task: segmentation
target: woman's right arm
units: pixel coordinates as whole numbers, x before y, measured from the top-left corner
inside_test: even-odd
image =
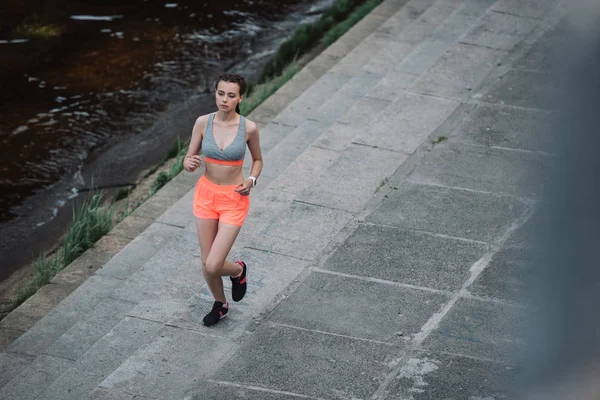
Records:
[[[204,132],[207,120],[207,116],[202,116],[197,119],[195,123],[192,131],[192,135],[189,146],[187,154],[184,159],[183,164],[184,168],[191,173],[201,165],[201,159],[199,153],[201,149],[202,139]]]

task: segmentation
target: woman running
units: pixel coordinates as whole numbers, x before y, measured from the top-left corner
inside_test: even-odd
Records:
[[[189,150],[184,160],[184,168],[191,172],[201,166],[200,150],[204,153],[205,170],[195,187],[193,210],[196,220],[198,238],[201,251],[203,275],[215,300],[212,309],[203,319],[203,323],[208,326],[213,325],[228,314],[229,306],[225,296],[222,277],[229,275],[232,283],[232,298],[235,302],[242,300],[246,292],[247,282],[247,265],[242,261],[231,262],[226,259],[247,215],[250,203],[249,195],[251,190],[255,185],[263,165],[257,125],[239,114],[239,105],[247,88],[245,80],[242,76],[234,74],[224,74],[219,77],[215,86],[218,111],[198,118],[193,128]],[[249,178],[243,179],[242,168],[247,144],[252,157],[252,165]]]

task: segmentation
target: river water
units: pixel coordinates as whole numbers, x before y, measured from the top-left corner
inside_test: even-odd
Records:
[[[140,172],[158,163],[177,137],[186,139],[197,116],[214,110],[214,97],[210,92],[215,78],[221,71],[228,70],[245,74],[252,82],[278,46],[301,23],[312,22],[334,0],[280,0],[206,1],[180,0],[171,2],[150,0],[4,0],[0,6],[0,138],[2,156],[0,160],[0,279],[4,279],[13,271],[53,244],[63,232],[71,214],[72,202],[91,186],[111,188],[129,185],[139,177]]]

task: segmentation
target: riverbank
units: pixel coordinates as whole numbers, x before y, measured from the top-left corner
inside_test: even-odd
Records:
[[[324,17],[318,20],[314,25],[319,27],[319,36],[313,36],[310,42],[301,35],[296,34],[283,44],[282,48],[291,47],[295,48],[296,54],[303,54],[299,59],[292,58],[292,67],[288,62],[288,70],[280,77],[275,78],[255,87],[244,105],[243,114],[248,113],[261,104],[274,92],[293,76],[295,72],[305,66],[318,55],[321,51],[332,43],[366,15],[382,1],[379,0],[366,0],[368,1],[351,3],[339,2],[330,10],[324,13]],[[115,223],[119,221],[124,213],[130,213],[140,204],[148,198],[148,194],[156,184],[159,176],[163,182],[169,181],[164,178],[172,168],[175,160],[171,160],[161,166],[149,168],[134,185],[128,197],[120,200],[113,204],[115,219]],[[34,264],[29,264],[0,284],[0,318],[31,295],[33,291],[27,288],[28,282],[33,281],[36,274]],[[109,201],[118,193],[119,189],[108,189],[105,198]],[[113,250],[119,248],[112,245],[105,249],[109,254]],[[51,252],[48,256],[48,265],[52,265],[51,259],[56,255]],[[281,61],[280,51],[273,59]],[[304,32],[307,27],[300,27],[297,32]],[[345,3],[347,8],[340,8],[339,3]],[[194,118],[194,114],[189,114],[187,119]],[[194,104],[195,100],[191,98],[188,103]],[[271,73],[263,73],[263,79]],[[322,20],[329,20],[328,24],[324,24]],[[190,110],[190,107],[183,107],[184,110]],[[337,19],[339,23],[331,23]],[[54,245],[55,251],[59,245]],[[264,70],[269,72],[269,67]]]
[[[72,204],[90,189],[92,178],[96,187],[115,191],[135,185],[141,172],[158,164],[177,137],[187,138],[194,118],[213,109],[214,99],[210,87],[219,71],[234,68],[254,82],[259,78],[264,65],[285,38],[291,34],[299,23],[314,21],[330,6],[333,0],[310,0],[300,3],[289,0],[227,4],[184,0],[167,9],[164,3],[150,0],[138,11],[127,6],[135,0],[100,5],[86,0],[75,3],[58,0],[57,10],[33,7],[38,0],[28,0],[17,8],[24,13],[33,10],[51,14],[46,22],[61,26],[61,36],[46,39],[32,38],[27,42],[3,44],[2,39],[12,37],[5,31],[20,22],[21,15],[11,15],[12,2],[1,5],[0,52],[4,55],[20,50],[28,55],[11,67],[4,65],[0,69],[0,83],[3,88],[0,98],[0,139],[6,156],[0,160],[0,238],[0,280],[49,249],[64,232],[70,220]],[[123,15],[106,21],[92,19],[94,15]],[[93,9],[87,19],[72,19],[81,17],[86,4]],[[44,57],[36,58],[34,49],[44,47]]]

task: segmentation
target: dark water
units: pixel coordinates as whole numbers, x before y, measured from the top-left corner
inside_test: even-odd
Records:
[[[102,187],[119,187],[134,182],[142,170],[158,162],[177,137],[188,138],[195,116],[214,110],[210,89],[216,76],[226,69],[245,74],[250,80],[255,79],[268,58],[299,23],[308,22],[318,16],[331,0],[212,1],[96,0],[68,1],[4,0],[0,6],[0,163],[0,229],[2,262],[0,266],[0,279],[36,255],[60,236],[71,212],[70,200],[78,197],[92,184]]]

